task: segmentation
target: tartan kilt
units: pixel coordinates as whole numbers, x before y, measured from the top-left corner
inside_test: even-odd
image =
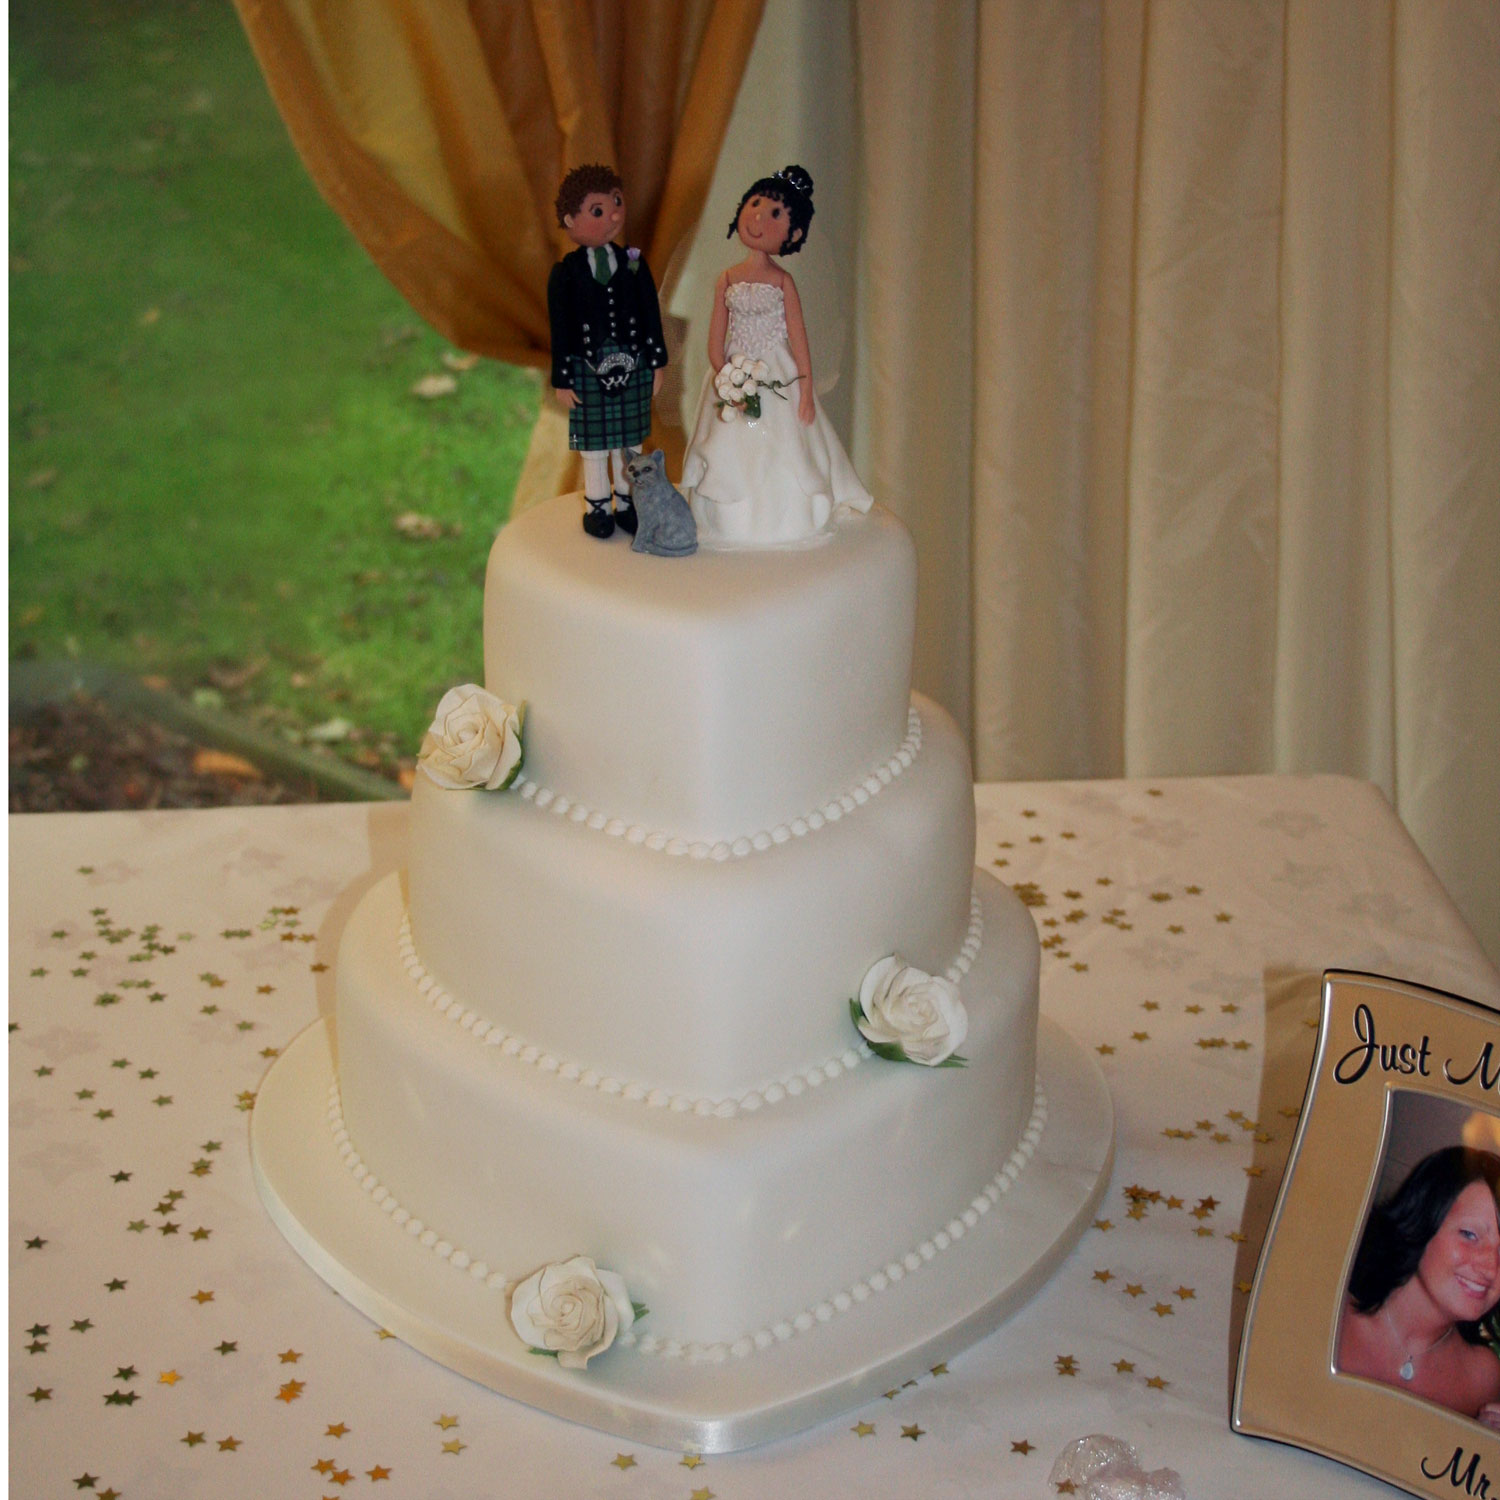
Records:
[[[595,375],[579,355],[570,358],[572,388],[580,401],[569,414],[569,447],[574,451],[599,452],[643,445],[649,433],[651,424],[651,402],[654,371],[643,363],[639,364],[622,390],[606,392]]]

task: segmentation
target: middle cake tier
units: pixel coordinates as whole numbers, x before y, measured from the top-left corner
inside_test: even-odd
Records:
[[[904,745],[837,797],[784,823],[711,845],[606,818],[527,782],[504,793],[442,790],[419,774],[412,798],[409,891],[411,937],[425,975],[480,1019],[578,1065],[705,1101],[731,1100],[841,1055],[853,1037],[848,1007],[870,965],[893,953],[934,975],[963,970],[979,936],[972,900],[974,807],[967,750],[953,722],[931,702],[914,696]]]

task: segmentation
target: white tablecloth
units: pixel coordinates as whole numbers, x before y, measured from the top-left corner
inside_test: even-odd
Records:
[[[1500,1005],[1498,977],[1377,791],[1343,778],[1252,778],[982,786],[977,857],[1028,900],[1043,936],[1043,1008],[1098,1054],[1117,1108],[1117,1165],[1097,1222],[1042,1293],[985,1343],[841,1420],[758,1451],[705,1459],[627,1444],[534,1412],[468,1383],[388,1337],[326,1289],[272,1228],[252,1188],[246,1131],[258,1081],[278,1050],[332,1001],[337,936],[358,894],[401,859],[406,811],[400,804],[11,818],[11,1479],[17,1495],[343,1497],[380,1485],[383,1497],[691,1497],[1049,1495],[1048,1468],[1071,1438],[1106,1431],[1135,1443],[1146,1467],[1177,1467],[1192,1498],[1389,1493],[1376,1482],[1300,1451],[1232,1436],[1226,1415],[1239,1320],[1306,1076],[1319,972],[1329,966],[1384,972]],[[869,1192],[896,1191],[872,1141]]]

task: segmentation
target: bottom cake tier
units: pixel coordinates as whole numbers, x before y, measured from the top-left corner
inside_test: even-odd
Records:
[[[396,876],[369,891],[351,918],[338,957],[337,1092],[328,1104],[328,1142],[381,1211],[386,1233],[430,1247],[433,1276],[462,1276],[493,1289],[493,1321],[506,1324],[506,1288],[541,1266],[583,1253],[623,1277],[632,1298],[651,1310],[626,1336],[620,1355],[717,1360],[747,1356],[835,1318],[852,1318],[889,1284],[933,1261],[983,1219],[1027,1168],[1048,1107],[1035,1088],[1038,945],[1030,914],[1007,888],[976,871],[973,924],[963,953],[961,989],[970,1020],[963,1067],[932,1069],[873,1057],[850,1024],[847,1051],[736,1100],[696,1100],[640,1080],[605,1078],[481,1025],[425,976],[403,936],[404,902]]]

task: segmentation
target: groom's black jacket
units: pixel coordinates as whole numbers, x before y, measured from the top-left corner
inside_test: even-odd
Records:
[[[591,366],[596,365],[606,344],[635,355],[640,364],[651,370],[666,365],[667,357],[655,284],[644,257],[629,259],[625,250],[615,245],[616,269],[607,284],[596,281],[587,247],[580,247],[556,262],[549,278],[548,295],[552,350],[551,383],[555,389],[573,386],[569,357],[579,355]]]

